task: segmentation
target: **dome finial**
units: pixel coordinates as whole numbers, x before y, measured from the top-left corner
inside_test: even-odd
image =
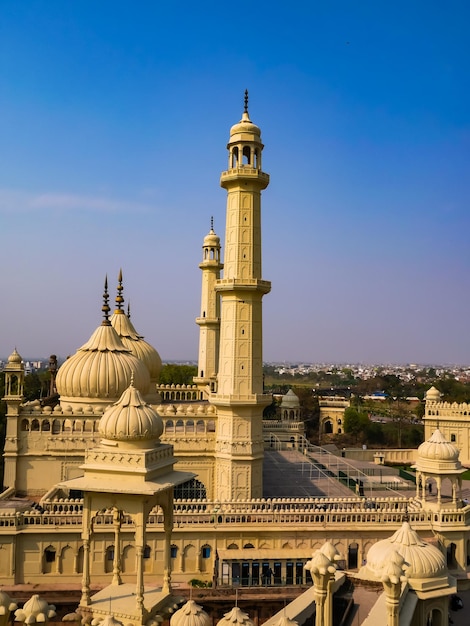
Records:
[[[130,319],[131,318],[131,314],[130,299],[128,301],[127,313],[127,317]]]
[[[122,283],[122,269],[121,267],[118,278],[117,294],[115,300],[117,308],[116,312],[117,311],[122,311],[122,310],[124,299],[122,295],[123,289],[124,289]]]
[[[213,231],[214,219],[212,215],[211,217],[211,223],[210,230]]]
[[[102,309],[104,320],[103,318],[102,326],[106,326],[110,325],[109,316],[110,307],[109,307],[108,303],[109,299],[108,290],[108,281],[107,276],[106,274],[105,280],[103,298],[103,304]]]
[[[244,112],[248,114],[248,91],[246,88],[244,98]]]

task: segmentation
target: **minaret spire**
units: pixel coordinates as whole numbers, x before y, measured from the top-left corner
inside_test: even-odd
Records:
[[[248,114],[248,89],[245,90],[244,99],[244,112]]]
[[[115,313],[122,313],[123,306],[124,300],[122,293],[124,288],[122,282],[123,282],[122,271],[122,267],[119,272],[118,280],[117,293],[115,300],[117,309],[116,307]]]
[[[103,298],[103,307],[102,305],[103,319],[102,326],[107,326],[111,325],[109,319],[109,314],[110,308],[108,303],[109,299],[108,288],[108,280],[106,274],[105,280]]]

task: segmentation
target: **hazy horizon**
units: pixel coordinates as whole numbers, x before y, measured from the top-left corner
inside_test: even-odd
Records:
[[[2,298],[0,352],[7,357],[16,346],[21,355],[69,355],[86,342],[101,320],[103,282],[107,273],[112,310],[119,270],[123,268],[125,307],[130,299],[132,322],[167,362],[197,355],[200,305],[202,243],[214,215],[214,229],[224,242],[226,194],[219,186],[220,172],[226,168],[228,129],[242,117],[244,88],[249,88],[249,116],[262,130],[263,168],[272,178],[262,197],[263,241],[263,278],[272,282],[272,292],[263,298],[265,362],[469,364],[470,360],[469,314],[470,148],[470,43],[467,31],[470,5],[462,1],[379,4],[370,0],[357,4],[339,0],[332,5],[294,4],[287,9],[261,0],[237,21],[233,6],[216,4],[211,7],[183,1],[178,6],[83,0],[80,4],[35,0],[26,3],[4,0],[0,33],[0,134],[0,238],[3,263],[0,280]]]

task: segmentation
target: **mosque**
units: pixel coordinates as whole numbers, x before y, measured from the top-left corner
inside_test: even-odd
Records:
[[[159,385],[161,358],[136,329],[124,309],[123,273],[118,276],[114,313],[110,309],[108,282],[104,288],[101,322],[88,341],[57,370],[51,357],[51,394],[43,401],[24,402],[24,362],[15,348],[4,369],[7,412],[3,490],[0,496],[0,585],[11,589],[40,583],[80,589],[80,616],[84,624],[158,625],[171,614],[174,589],[191,581],[214,588],[298,587],[299,598],[287,606],[283,614],[270,616],[268,623],[302,624],[314,612],[316,626],[332,626],[334,596],[347,580],[360,587],[365,582],[381,589],[361,624],[446,625],[449,595],[468,586],[470,574],[470,506],[462,499],[462,468],[456,441],[448,441],[436,424],[416,453],[416,487],[412,493],[371,491],[364,495],[350,491],[325,465],[324,451],[307,443],[298,399],[291,390],[282,400],[278,420],[263,420],[263,410],[272,400],[263,390],[262,301],[272,285],[262,277],[261,246],[261,192],[269,185],[269,175],[263,172],[261,130],[249,118],[247,93],[241,120],[230,129],[227,167],[219,181],[227,193],[224,263],[213,223],[202,244],[202,281],[197,375],[192,386]],[[171,616],[171,626],[207,626],[214,621],[191,599]],[[17,614],[17,622],[49,621],[50,606],[33,599]],[[0,621],[13,610],[13,601],[0,592]],[[254,622],[236,606],[224,621]],[[430,412],[438,401],[435,390],[428,391],[427,404]]]

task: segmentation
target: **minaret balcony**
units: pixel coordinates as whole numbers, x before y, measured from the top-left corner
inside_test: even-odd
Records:
[[[196,324],[201,325],[199,326],[218,327],[220,324],[220,317],[213,318],[203,317],[197,317],[196,320]]]
[[[226,171],[222,172],[220,181],[221,185],[232,180],[247,179],[253,181],[257,180],[261,184],[263,188],[267,187],[270,179],[269,174],[263,172],[259,169],[248,166],[242,166],[240,167],[232,168]]]
[[[215,289],[217,292],[228,291],[256,291],[265,294],[270,292],[271,288],[271,282],[269,281],[258,279],[249,279],[245,278],[241,279],[235,278],[231,279],[227,278],[225,279],[218,279],[215,285]]]

